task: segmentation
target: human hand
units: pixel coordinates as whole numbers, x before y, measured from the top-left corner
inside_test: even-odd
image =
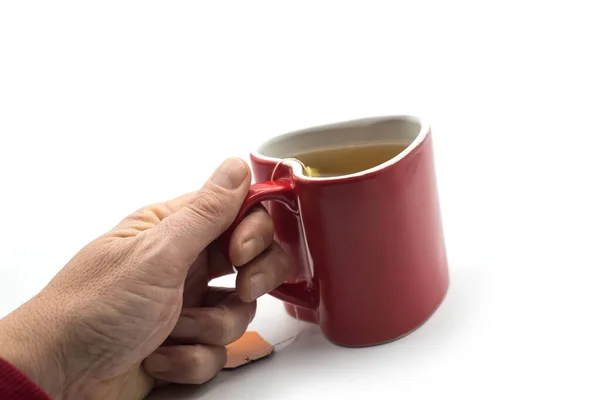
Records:
[[[234,341],[244,333],[255,312],[256,298],[281,284],[286,276],[290,260],[273,240],[273,222],[261,207],[250,213],[233,232],[228,254],[234,265],[244,265],[237,274],[236,289],[216,288],[207,285],[211,279],[233,272],[214,242],[233,222],[248,191],[251,177],[248,167],[242,160],[233,158],[225,161],[215,172],[202,189],[167,202],[146,207],[127,217],[112,230],[85,246],[39,294],[0,322],[0,355],[28,375],[54,399],[142,399],[156,385],[170,382],[200,384],[214,377],[226,362],[225,345]]]

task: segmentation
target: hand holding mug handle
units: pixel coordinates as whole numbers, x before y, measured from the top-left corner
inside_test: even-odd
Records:
[[[297,197],[293,181],[289,179],[278,180],[256,183],[251,186],[236,218],[230,227],[221,237],[221,247],[226,258],[230,263],[229,254],[229,250],[230,242],[233,231],[242,220],[247,213],[256,205],[265,201],[274,201],[285,205],[288,210],[294,214],[298,214]],[[307,281],[297,283],[284,283],[269,293],[270,295],[283,301],[294,305],[310,309],[316,309],[318,304],[318,295],[317,290],[309,285]]]

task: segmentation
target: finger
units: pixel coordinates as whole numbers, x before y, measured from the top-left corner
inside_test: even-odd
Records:
[[[220,248],[218,243],[212,242],[205,251],[200,253],[200,255],[189,268],[186,280],[186,284],[184,294],[184,301],[188,295],[193,299],[202,300],[204,297],[204,292],[201,290],[204,284],[204,288],[209,281],[236,272],[233,268],[232,264],[228,262]],[[196,304],[186,304],[185,301],[183,307],[190,307],[198,305]],[[202,275],[200,278],[198,275]]]
[[[192,200],[183,206],[180,210],[161,221],[154,233],[165,240],[173,247],[181,261],[181,265],[189,265],[195,260],[199,253],[224,232],[231,224],[235,218],[249,189],[251,175],[247,164],[239,158],[230,158],[219,166],[207,183],[197,192]]]
[[[194,261],[188,271],[184,285],[183,302],[183,308],[191,308],[205,305],[205,299],[207,295],[212,295],[217,288],[208,286],[210,280],[235,272],[234,271],[231,264],[226,262],[225,258],[214,241],[207,249],[207,251],[201,252],[200,256]],[[230,292],[235,289],[227,288]],[[229,294],[228,292],[223,297]]]
[[[225,257],[220,246],[219,246],[217,242],[213,242],[208,248],[209,268],[208,272],[211,279],[215,279],[222,276],[230,274],[235,272],[231,263]]]
[[[253,209],[251,212],[234,231],[231,243],[236,243],[237,251],[243,247],[244,238],[243,231],[247,231],[251,232],[255,230],[251,226],[256,224],[258,231],[257,239],[265,245],[260,245],[253,254],[249,257],[249,261],[257,256],[269,246],[273,239],[273,224],[270,216],[262,206]],[[209,277],[213,279],[235,272],[232,266],[232,263],[228,261],[223,254],[221,248],[214,242],[208,246],[209,268]],[[234,259],[239,256],[229,254],[235,265],[242,265],[247,262],[240,262]],[[248,217],[251,220],[247,221]]]
[[[233,294],[237,294],[235,288],[227,287],[221,287],[209,286],[205,295],[203,299],[202,305],[208,307],[212,307],[218,305],[226,300],[230,296]]]
[[[209,281],[211,280],[207,266],[208,262],[207,258],[208,256],[206,252],[202,252],[192,264],[188,270],[185,280],[183,295],[183,302],[182,306],[185,308],[200,306],[207,291]]]
[[[262,295],[267,293],[280,285],[286,280],[291,264],[291,259],[276,242],[273,242],[270,247],[259,256],[246,265],[240,268],[236,280],[236,287],[239,297],[244,301],[253,301]]]
[[[179,345],[161,347],[145,359],[143,365],[148,374],[154,378],[174,383],[185,384],[202,384],[213,378],[224,366],[226,362],[226,350],[224,346],[201,345]]]
[[[245,302],[241,301],[234,289],[223,289],[222,293],[217,292],[214,300],[219,299],[216,303],[211,304],[211,293],[207,294],[205,303],[206,307],[192,308],[183,309],[180,317],[171,334],[172,338],[182,343],[198,343],[218,345],[226,345],[232,343],[243,335],[256,312],[256,302]]]
[[[246,264],[267,249],[273,240],[274,230],[274,226],[273,221],[270,216],[262,206],[253,209],[242,221],[235,229],[232,235],[229,248],[229,254],[231,261],[234,265],[239,266]]]

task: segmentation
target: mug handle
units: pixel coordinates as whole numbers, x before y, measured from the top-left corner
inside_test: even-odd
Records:
[[[239,224],[250,210],[256,205],[264,201],[274,201],[283,204],[294,214],[299,214],[297,203],[297,197],[293,181],[286,179],[262,182],[253,184],[249,189],[247,196],[242,205],[235,220],[225,233],[221,237],[221,249],[228,262],[231,263],[229,256],[229,250],[230,242],[233,231]],[[310,309],[316,309],[318,304],[318,297],[316,289],[312,287],[306,282],[301,282],[297,283],[284,283],[268,293],[278,299],[294,305]]]

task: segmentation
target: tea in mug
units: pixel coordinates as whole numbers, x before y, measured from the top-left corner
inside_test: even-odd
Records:
[[[388,161],[406,149],[407,145],[395,143],[389,144],[375,144],[350,146],[317,150],[293,155],[289,158],[295,158],[304,164],[306,175],[314,177],[327,177],[348,175],[366,170],[372,168]]]

